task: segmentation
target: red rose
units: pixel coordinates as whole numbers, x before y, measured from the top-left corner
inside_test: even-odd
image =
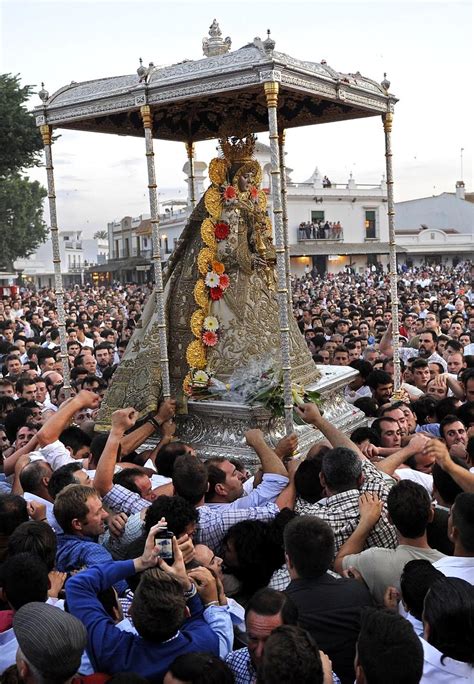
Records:
[[[209,347],[212,347],[216,345],[218,341],[218,336],[215,332],[211,331],[205,331],[202,336],[202,340],[205,345]]]
[[[258,191],[256,187],[254,186],[253,185],[250,189],[250,194],[252,199],[254,200],[258,199]]]
[[[222,222],[215,224],[215,235],[216,239],[221,240],[223,240],[227,238],[230,232],[229,224]]]
[[[228,275],[224,273],[220,276],[219,283],[219,288],[223,290],[225,290],[229,287],[230,283],[230,279]]]
[[[216,287],[214,288],[210,288],[209,290],[209,294],[212,300],[216,301],[221,299],[223,295],[223,291],[220,287]]]
[[[228,200],[237,198],[236,197],[236,191],[234,187],[232,186],[228,186],[223,193],[224,199]]]

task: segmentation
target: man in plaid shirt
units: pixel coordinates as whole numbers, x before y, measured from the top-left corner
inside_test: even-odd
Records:
[[[359,521],[359,499],[361,492],[367,491],[376,494],[382,502],[386,502],[390,487],[380,471],[378,471],[347,436],[322,417],[316,405],[308,404],[298,410],[305,421],[311,424],[322,432],[334,448],[328,451],[323,458],[321,474],[321,480],[328,496],[314,503],[309,503],[299,498],[295,507],[296,512],[303,515],[314,515],[326,521],[334,531],[336,552],[355,530]],[[397,548],[396,529],[390,523],[384,510],[379,521],[370,534],[367,540],[367,547],[373,546],[389,548]]]

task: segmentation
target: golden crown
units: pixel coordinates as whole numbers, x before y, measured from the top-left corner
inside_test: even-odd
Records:
[[[256,136],[253,134],[242,137],[232,136],[219,139],[219,144],[225,159],[231,163],[238,161],[252,160],[256,141]]]

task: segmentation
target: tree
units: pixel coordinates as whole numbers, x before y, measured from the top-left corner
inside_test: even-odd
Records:
[[[93,236],[94,239],[107,239],[108,237],[108,232],[105,230],[98,230]]]
[[[25,105],[33,90],[32,86],[21,86],[19,77],[8,74],[0,74],[0,170],[0,265],[12,271],[14,259],[27,257],[46,239],[48,231],[43,219],[43,201],[46,195],[45,189],[37,182],[28,180],[23,174],[25,169],[39,165],[42,142],[32,114],[28,111]]]
[[[0,259],[0,265],[9,271],[13,271],[13,263],[15,259],[28,257],[46,239],[47,229],[42,217],[43,211],[43,201],[46,195],[46,191],[37,181],[33,182],[16,174],[0,180],[0,230],[1,236]]]

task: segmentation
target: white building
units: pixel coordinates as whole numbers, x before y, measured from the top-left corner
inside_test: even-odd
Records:
[[[291,269],[294,274],[303,275],[307,266],[321,274],[341,272],[347,265],[358,273],[364,273],[367,267],[378,264],[387,267],[389,259],[389,244],[386,183],[383,177],[379,183],[359,185],[351,175],[345,183],[326,181],[317,167],[311,177],[302,183],[294,182],[291,177],[292,169],[287,169],[287,206]],[[463,183],[457,183],[456,194],[444,193],[438,197],[418,199],[396,204],[396,221],[398,263],[445,262],[452,259],[473,257],[473,239],[474,205],[465,199]],[[102,281],[143,282],[152,278],[151,263],[151,223],[148,214],[134,218],[128,217],[108,224],[110,261],[94,270],[94,279]],[[170,200],[161,204],[160,222],[161,254],[163,261],[167,260],[177,242],[190,214],[190,202]],[[262,187],[268,192],[268,214],[272,216],[271,196],[270,147],[258,142],[255,149],[255,155],[263,169]],[[206,164],[195,161],[197,200],[204,192]],[[318,224],[326,224],[340,224],[341,230],[317,231]],[[188,163],[182,168],[189,186]]]
[[[330,181],[330,185],[323,185],[323,179],[317,167],[311,177],[303,183],[296,183],[290,180],[287,184],[287,198],[288,228],[292,271],[296,274],[302,274],[306,266],[316,269],[319,274],[336,273],[348,266],[358,272],[362,272],[369,266],[379,263],[385,266],[388,261],[389,246],[386,184],[383,178],[379,184],[357,184],[352,176],[344,183]],[[341,225],[340,229],[330,228],[324,232],[316,230],[319,223],[324,227],[325,223]]]
[[[404,250],[399,256],[399,263],[405,263],[410,266],[443,264],[448,266],[461,260],[474,259],[474,207],[472,195],[466,196],[463,181],[457,181],[455,193],[443,193],[437,196],[422,198],[396,203],[395,208],[395,224],[397,244]]]
[[[64,285],[69,286],[82,283],[85,264],[82,235],[82,230],[62,230],[59,234],[59,238],[61,265]],[[52,244],[50,237],[46,242],[40,245],[34,254],[27,258],[15,261],[14,266],[16,271],[21,274],[23,280],[39,287],[54,287],[54,274]]]
[[[105,283],[114,281],[143,283],[152,278],[152,226],[149,214],[142,214],[137,217],[126,216],[119,220],[113,221],[107,224],[109,258],[107,263],[90,268],[88,275],[95,283]],[[189,164],[187,161],[183,168],[188,186],[188,201],[172,199],[162,202],[159,209],[159,227],[162,261],[166,262],[175,247],[183,229],[191,212],[190,193]],[[194,166],[196,196],[198,201],[203,194],[207,167],[206,163],[195,161]]]
[[[84,262],[86,266],[101,264],[106,264],[109,254],[109,247],[108,238],[91,238],[82,240],[84,256]]]

